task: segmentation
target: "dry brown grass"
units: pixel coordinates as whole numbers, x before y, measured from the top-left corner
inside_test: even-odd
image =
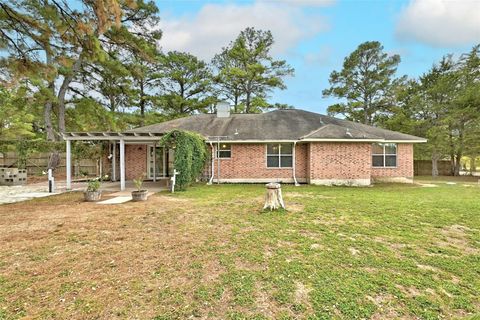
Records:
[[[12,289],[8,293],[4,302],[9,314],[37,318],[51,317],[56,318],[109,318],[125,316],[146,319],[169,310],[162,310],[170,304],[182,304],[180,300],[161,303],[161,299],[176,299],[175,295],[186,297],[194,295],[191,289],[201,282],[205,286],[214,285],[223,270],[216,260],[210,260],[208,255],[198,249],[213,234],[212,242],[221,242],[223,226],[215,225],[214,220],[207,224],[198,222],[206,217],[187,208],[180,208],[183,200],[162,196],[152,196],[147,202],[108,206],[82,202],[82,194],[72,193],[39,200],[0,206],[1,276]],[[215,232],[204,232],[207,225],[215,228]],[[162,296],[158,293],[166,291],[168,295]],[[193,260],[197,266],[191,266]]]

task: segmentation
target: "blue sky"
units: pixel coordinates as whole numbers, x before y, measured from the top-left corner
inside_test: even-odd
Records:
[[[324,113],[329,105],[335,103],[335,99],[322,97],[321,91],[328,87],[328,78],[331,71],[341,69],[343,59],[364,41],[381,41],[386,52],[400,54],[402,60],[398,69],[398,75],[418,76],[429,69],[432,64],[448,53],[459,54],[469,51],[473,45],[480,42],[480,0],[470,0],[354,1],[315,0],[195,1],[177,1],[157,0],[162,20],[161,25],[164,35],[160,45],[165,50],[177,50],[190,52],[205,60],[209,59],[238,35],[241,30],[248,26],[271,30],[276,40],[273,50],[273,55],[286,61],[296,69],[295,76],[287,79],[287,90],[275,91],[269,101],[289,104],[307,110]]]

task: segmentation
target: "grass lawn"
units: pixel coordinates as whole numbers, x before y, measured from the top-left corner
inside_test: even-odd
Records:
[[[153,195],[147,202],[108,206],[82,202],[82,193],[72,193],[20,203],[0,206],[0,319],[32,318],[95,319],[129,318],[136,319],[184,319],[188,318],[235,319],[395,319],[476,318],[480,313],[480,187],[477,183],[465,185],[460,182],[454,185],[441,184],[437,187],[388,184],[368,188],[289,186],[282,188],[288,211],[262,212],[264,185],[194,186],[184,193]]]

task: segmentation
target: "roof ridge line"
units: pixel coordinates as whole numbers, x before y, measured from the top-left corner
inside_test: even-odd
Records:
[[[324,125],[316,129],[301,137],[299,138],[301,139],[305,138],[318,132],[326,127],[330,125],[333,125],[331,124],[324,124]],[[337,124],[336,126],[338,126]]]

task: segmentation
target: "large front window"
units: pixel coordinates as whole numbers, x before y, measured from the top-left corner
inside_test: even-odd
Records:
[[[397,145],[393,143],[377,143],[372,145],[372,167],[397,167]]]
[[[292,144],[267,144],[267,168],[292,168],[293,157],[292,152],[293,154],[293,149]]]

